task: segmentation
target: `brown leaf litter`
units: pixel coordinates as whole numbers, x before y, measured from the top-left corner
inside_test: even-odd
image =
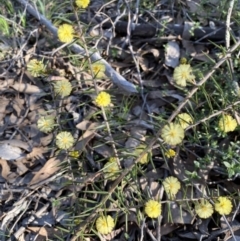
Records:
[[[0,167],[0,240],[6,240],[6,234],[18,240],[59,240],[59,237],[74,241],[79,230],[89,235],[88,240],[98,240],[92,234],[95,229],[94,221],[97,216],[109,209],[111,214],[116,214],[116,229],[104,237],[99,235],[100,240],[126,240],[126,234],[131,239],[154,240],[178,238],[180,240],[205,238],[209,240],[223,235],[225,240],[232,237],[227,224],[221,219],[219,225],[209,221],[202,221],[193,214],[194,199],[200,198],[202,194],[216,191],[215,184],[219,181],[233,193],[239,191],[238,185],[227,180],[221,181],[219,175],[213,172],[217,165],[214,157],[207,168],[197,168],[194,164],[198,157],[196,148],[189,146],[182,150],[177,150],[177,155],[172,159],[165,161],[161,142],[158,142],[148,150],[149,163],[142,165],[136,163],[136,148],[144,149],[153,140],[163,121],[185,97],[184,93],[175,88],[172,78],[172,71],[179,63],[179,58],[188,54],[195,60],[205,62],[216,58],[207,40],[222,40],[225,35],[225,27],[219,27],[216,31],[205,25],[205,13],[201,10],[199,1],[181,1],[184,7],[194,12],[203,26],[193,30],[196,39],[192,38],[191,31],[194,26],[179,15],[173,15],[176,6],[169,7],[166,3],[157,4],[155,15],[146,9],[135,24],[126,14],[117,19],[115,13],[120,11],[118,4],[93,1],[87,13],[81,13],[80,18],[87,23],[91,22],[91,30],[97,30],[99,41],[91,40],[89,47],[95,46],[118,72],[108,67],[107,72],[109,78],[93,81],[86,67],[86,58],[76,46],[72,45],[72,50],[78,53],[73,56],[68,49],[63,47],[44,25],[30,15],[26,15],[28,27],[24,30],[17,25],[22,32],[21,37],[11,35],[9,42],[14,46],[8,46],[5,38],[0,37],[6,48],[1,56],[0,71]],[[111,110],[106,109],[114,142],[113,146],[100,110],[93,105],[95,94],[94,83],[101,90],[109,91],[113,97]],[[104,179],[102,167],[115,153],[114,146],[118,151],[118,157],[121,163],[120,175],[131,168],[133,170],[116,185]],[[55,147],[55,137],[58,130],[70,130],[73,134],[76,142],[72,151],[77,151],[78,155],[70,159],[68,154],[60,152]],[[150,196],[163,202],[163,209],[161,223],[140,217],[145,201]],[[175,176],[181,181],[182,189],[173,201],[165,202],[162,180],[169,174]],[[26,69],[26,65],[31,58],[42,59],[49,70],[48,76],[34,78]],[[61,99],[54,95],[53,83],[61,79],[66,79],[72,82],[73,90],[69,98]],[[56,118],[57,124],[53,133],[45,134],[39,131],[37,124],[38,117],[49,114]],[[237,220],[232,221],[228,218],[234,232],[238,230],[240,226]],[[199,177],[190,184],[186,182],[193,171]],[[69,9],[61,8],[61,14],[69,13]],[[212,9],[216,7],[216,1],[210,1]],[[137,85],[140,89],[141,95],[135,90]],[[214,17],[220,14],[217,10]],[[109,194],[108,200],[103,199]]]

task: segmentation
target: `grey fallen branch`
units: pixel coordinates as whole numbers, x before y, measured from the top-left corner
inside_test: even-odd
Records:
[[[106,70],[105,72],[108,77],[112,80],[112,82],[129,93],[136,93],[138,92],[135,85],[127,81],[124,77],[119,74],[102,58],[98,52],[93,52],[95,53],[90,53],[90,57],[92,62],[98,61],[98,59],[101,63],[105,65]],[[56,37],[57,35],[57,28],[53,26],[51,22],[38,12],[37,8],[36,10],[32,5],[30,5],[28,1],[24,0],[16,0],[26,8],[28,12],[41,22],[41,24],[45,25],[51,33],[52,32]],[[76,44],[73,44],[71,48],[72,51],[78,54],[85,55],[85,52],[83,48]]]
[[[160,31],[164,30],[166,36],[167,35],[172,34],[178,36],[182,36],[182,34],[184,30],[184,25],[174,24],[170,24],[165,26],[159,25],[161,24],[140,23],[136,24],[134,22],[131,26],[131,36],[133,37],[137,37],[150,38],[156,36],[156,34]],[[192,35],[194,39],[199,40],[197,39],[216,41],[220,41],[224,40],[224,38],[226,31],[226,27],[224,26],[220,26],[219,28],[213,29],[209,27],[198,27],[191,30],[193,31]],[[118,21],[115,26],[115,30],[118,34],[126,36],[125,35],[127,34],[127,30],[128,22],[124,21]],[[106,29],[113,27],[112,26],[111,22],[106,22],[101,26]]]

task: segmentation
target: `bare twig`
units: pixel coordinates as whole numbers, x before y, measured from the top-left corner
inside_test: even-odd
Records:
[[[234,4],[234,0],[231,0],[229,4],[229,7],[226,21],[226,25],[225,42],[227,51],[229,50],[230,44],[230,23],[232,11]],[[233,66],[233,62],[232,58],[228,58],[227,62],[229,66],[231,75],[231,81],[235,80],[233,78],[234,69]]]
[[[211,119],[212,118],[217,116],[228,110],[234,108],[232,107],[236,106],[240,104],[240,101],[237,101],[232,104],[223,109],[216,112],[206,117],[191,125],[190,125],[185,129],[186,131],[193,128],[194,127]]]
[[[229,6],[226,22],[226,30],[225,37],[226,45],[226,49],[228,50],[230,46],[230,22],[232,11],[234,4],[234,0],[231,0],[229,4]]]
[[[157,241],[161,241],[161,225],[162,217],[161,215],[158,219],[157,225],[156,230],[157,228]]]
[[[105,122],[108,132],[108,134],[110,139],[110,143],[113,149],[114,155],[114,156],[116,159],[118,165],[121,170],[121,166],[119,157],[115,143],[112,135],[108,119],[107,118],[106,113],[104,107],[101,107],[101,108]]]
[[[140,241],[143,241],[144,239],[144,233],[145,221],[145,217],[142,221],[141,228],[141,232]]]
[[[226,215],[222,215],[224,219],[224,220],[226,223],[231,233],[234,240],[235,241],[237,241],[235,237],[234,232],[226,217],[224,216]]]
[[[238,205],[236,209],[232,218],[232,220],[233,222],[235,218],[239,211],[240,206],[240,202],[238,200]]]
[[[147,227],[146,230],[150,237],[152,241],[158,241],[154,236],[151,231],[151,229],[150,231]]]

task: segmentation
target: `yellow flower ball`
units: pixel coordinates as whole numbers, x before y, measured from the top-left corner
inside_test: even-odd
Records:
[[[182,57],[180,60],[180,64],[187,64],[188,61],[187,60],[185,57]]]
[[[174,146],[181,143],[184,138],[184,130],[181,126],[180,124],[175,123],[172,123],[165,125],[162,130],[161,136],[166,143]]]
[[[227,215],[231,213],[232,209],[232,204],[229,198],[225,197],[219,197],[215,203],[215,210],[221,215]]]
[[[92,69],[94,74],[96,78],[103,78],[105,75],[105,65],[99,62],[96,62],[92,64]]]
[[[37,59],[32,59],[32,61],[31,59],[27,65],[27,69],[33,77],[38,77],[45,74],[45,67],[42,61],[38,61]]]
[[[79,151],[71,151],[70,153],[69,151],[69,156],[76,159],[78,158],[80,154],[79,155]]]
[[[180,189],[181,187],[181,185],[177,178],[176,178],[172,176],[168,177],[163,181],[163,185],[164,189],[168,195],[172,198],[175,196]]]
[[[144,210],[148,217],[152,218],[156,218],[160,216],[161,214],[161,203],[157,201],[153,200],[149,200],[145,205],[145,206]]]
[[[108,161],[109,162],[117,162],[117,158],[115,157],[110,157]]]
[[[200,203],[195,204],[195,211],[198,216],[203,219],[209,218],[213,213],[213,206],[206,200],[204,199],[199,202]]]
[[[118,175],[120,171],[120,167],[118,165],[116,158],[114,159],[116,160],[112,160],[112,159],[105,164],[103,170],[104,174],[104,178],[110,180],[114,180],[120,175]]]
[[[176,152],[172,149],[167,150],[165,153],[164,153],[167,158],[170,158],[175,156],[176,154]]]
[[[67,149],[71,148],[74,144],[74,139],[71,133],[69,132],[63,131],[65,132],[60,132],[56,137],[56,144],[59,149]]]
[[[139,147],[138,145],[134,151],[133,150],[133,155],[137,156],[138,158],[140,155],[144,150],[147,146],[145,145],[139,145]],[[149,161],[149,154],[151,153],[145,153],[139,162],[141,164],[147,164]]]
[[[76,2],[75,2],[78,7],[81,8],[85,8],[83,9],[87,8],[90,2],[90,0],[76,0]]]
[[[72,90],[72,86],[70,82],[67,80],[59,80],[61,81],[56,81],[56,83],[54,85],[54,89],[55,93],[62,96],[63,97],[69,96]]]
[[[224,115],[220,118],[219,123],[219,129],[224,132],[229,132],[234,131],[237,126],[237,121],[229,115]]]
[[[104,107],[108,106],[111,102],[111,96],[107,93],[103,91],[100,93],[99,93],[95,101],[98,106],[100,107]]]
[[[97,231],[101,234],[107,234],[111,232],[114,228],[115,224],[114,223],[114,219],[109,215],[105,216],[103,216],[98,218],[96,221],[96,227]]]
[[[72,26],[68,24],[65,24],[61,25],[58,29],[58,37],[61,42],[65,43],[69,43],[73,41],[74,37],[74,30]]]
[[[37,123],[37,128],[38,126],[39,130],[45,133],[51,132],[53,130],[55,123],[54,117],[50,116],[44,116],[40,117],[40,118]]]
[[[180,65],[174,69],[173,78],[177,85],[184,87],[186,86],[187,82],[194,82],[194,80],[195,76],[192,73],[192,69],[190,65],[188,64],[182,64]]]
[[[189,125],[193,123],[193,119],[190,115],[186,113],[181,113],[183,114],[179,114],[177,117],[177,121],[181,126],[183,129],[186,129]]]

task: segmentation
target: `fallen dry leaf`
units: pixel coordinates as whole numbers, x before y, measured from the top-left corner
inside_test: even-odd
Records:
[[[26,107],[24,107],[25,101],[24,99],[16,98],[11,102],[11,104],[13,108],[16,112],[18,117],[19,117],[24,114],[25,110],[26,112]]]
[[[169,41],[165,49],[165,63],[166,65],[171,67],[174,68],[179,65],[180,51],[180,49],[178,43],[173,41]]]
[[[194,163],[194,160],[197,158],[193,155],[189,154],[186,159],[182,159],[178,156],[175,157],[174,160],[170,160],[169,163],[170,166],[173,171],[173,173],[177,176],[179,180],[183,181],[183,182],[187,180],[189,177],[186,172],[186,171],[190,173],[196,171],[197,173],[198,178],[193,179],[192,182],[195,184],[201,184],[204,186],[206,186],[206,181],[207,183],[209,173],[211,170],[214,164],[214,162],[212,162],[205,168],[200,168],[196,170]]]
[[[168,223],[165,224],[161,226],[161,233],[162,237],[164,235],[170,234],[175,230],[180,227],[180,225]]]
[[[188,7],[189,7],[191,12],[194,13],[200,11],[201,6],[200,5],[200,0],[196,0],[192,1],[193,0],[187,0],[186,3]]]
[[[95,141],[94,144],[94,151],[95,151],[99,154],[106,158],[109,158],[113,156],[114,154],[112,153],[114,153],[112,148],[106,144],[103,143],[98,141]]]
[[[49,151],[48,148],[42,147],[34,147],[30,153],[28,155],[27,153],[26,159],[28,160],[32,159],[45,160],[45,158],[43,154]]]
[[[89,142],[90,140],[94,138],[96,130],[96,129],[98,125],[97,123],[92,123],[89,121],[84,121],[76,125],[77,128],[82,130],[86,130],[83,135],[79,138],[75,146],[75,150],[82,151],[84,150],[86,146]]]
[[[14,83],[11,87],[17,91],[22,93],[31,94],[37,94],[44,93],[44,91],[38,87],[37,86],[25,83]]]
[[[38,241],[44,241],[49,239],[53,239],[57,237],[58,235],[58,237],[63,235],[64,230],[61,230],[61,231],[56,228],[50,227],[42,227],[28,226],[27,229],[32,232],[38,234],[38,236],[33,240]]]
[[[17,173],[20,175],[22,175],[28,171],[28,168],[23,164],[22,160],[17,160],[15,161],[14,162],[14,163],[17,167]]]
[[[164,204],[163,213],[163,223],[167,223],[182,224],[191,224],[193,220],[194,216],[190,214],[191,213],[187,211],[182,208],[177,202],[172,201]]]
[[[84,130],[95,131],[97,126],[98,126],[98,123],[95,123],[88,120],[83,120],[83,121],[77,124],[76,127],[77,128],[81,130]]]
[[[6,109],[10,102],[10,100],[3,97],[0,97],[0,104],[1,102],[0,109],[0,121],[5,117],[6,113]]]
[[[15,160],[21,158],[25,157],[24,156],[24,154],[20,148],[12,145],[8,143],[0,143],[0,158],[7,160]]]
[[[48,178],[54,174],[58,171],[59,171],[61,167],[60,165],[63,161],[65,157],[66,156],[61,155],[60,156],[54,157],[48,160],[42,168],[35,174],[33,178],[29,184],[29,186],[37,184],[42,181]]]
[[[159,200],[161,188],[161,184],[159,182],[155,181],[154,181],[150,178],[141,177],[140,179],[139,177],[139,183],[142,190],[147,196],[150,191],[152,197],[156,200]]]
[[[4,140],[0,141],[0,144],[6,144],[10,145],[14,147],[18,147],[23,149],[29,152],[31,151],[31,147],[30,147],[29,143],[16,139],[12,139],[10,140]]]
[[[138,60],[139,64],[144,72],[148,72],[149,70],[149,62],[147,58],[141,57],[139,55]]]
[[[7,228],[9,223],[14,219],[16,220],[16,219],[19,215],[20,214],[26,210],[26,206],[27,208],[29,202],[31,202],[32,201],[22,200],[17,202],[16,202],[7,213],[5,217],[3,219],[1,225],[1,230],[6,230]]]
[[[0,159],[0,164],[2,168],[1,172],[1,176],[5,179],[10,183],[13,183],[16,179],[18,175],[10,171],[10,168],[6,160]]]

